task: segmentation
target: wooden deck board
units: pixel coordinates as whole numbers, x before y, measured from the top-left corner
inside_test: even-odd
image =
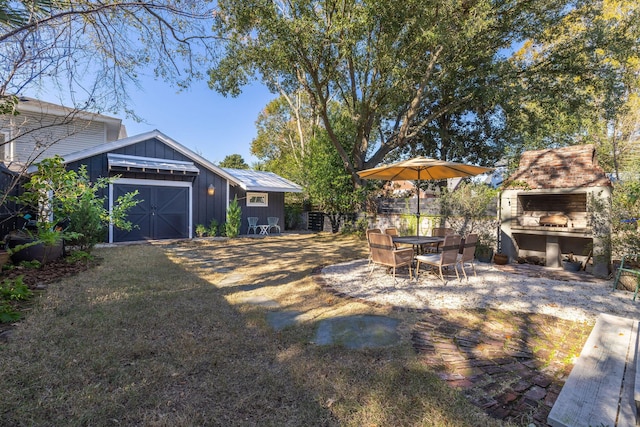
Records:
[[[622,387],[620,405],[620,411],[618,417],[617,426],[622,427],[636,427],[636,407],[634,397],[636,386],[635,380],[637,373],[637,347],[638,323],[636,320],[633,324],[633,329],[628,350],[627,361],[625,376]]]
[[[564,386],[549,415],[548,424],[554,427],[583,426],[635,426],[635,412],[633,416],[633,424],[629,424],[627,407],[621,413],[620,423],[616,424],[618,413],[618,400],[621,395],[624,370],[634,374],[630,379],[635,384],[635,365],[628,369],[628,358],[635,362],[635,349],[637,330],[637,321],[604,314],[600,314],[579,358]],[[633,345],[632,351],[628,351],[630,345]],[[627,386],[626,393],[631,393]]]
[[[640,321],[636,326],[635,356],[635,372],[634,393],[634,397],[636,413],[636,426],[640,425],[640,353]]]

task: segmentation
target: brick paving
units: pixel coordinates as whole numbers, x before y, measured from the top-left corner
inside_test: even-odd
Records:
[[[539,327],[525,317],[512,317],[506,322],[489,321],[481,325],[477,330],[469,329],[469,325],[479,323],[462,320],[459,315],[443,311],[424,314],[425,318],[417,323],[412,334],[413,345],[425,364],[429,365],[438,375],[452,387],[462,390],[471,402],[485,411],[492,417],[524,425],[546,426],[546,419],[571,368],[564,362],[570,355],[558,349],[556,343],[541,341]],[[561,331],[571,331],[575,326],[572,322],[549,318],[548,331],[550,340],[554,333],[550,330]],[[482,315],[469,312],[464,317]],[[545,360],[552,350],[553,358]]]

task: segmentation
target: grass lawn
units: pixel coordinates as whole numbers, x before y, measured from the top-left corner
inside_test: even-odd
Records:
[[[263,239],[240,238],[227,241],[199,240],[170,245],[140,245],[98,249],[94,253],[102,259],[100,265],[76,276],[50,285],[15,331],[10,341],[0,345],[0,425],[183,426],[215,425],[306,426],[500,426],[439,379],[417,357],[408,338],[418,315],[373,307],[337,297],[322,290],[312,279],[312,271],[319,266],[365,256],[366,243],[353,238],[319,234],[274,236]],[[384,314],[401,320],[402,344],[384,349],[350,350],[336,346],[318,346],[311,343],[319,320],[350,314]],[[276,333],[265,321],[269,308],[244,303],[250,296],[266,296],[279,304],[279,310],[302,311],[304,321]],[[235,285],[222,285],[231,274],[239,280]]]

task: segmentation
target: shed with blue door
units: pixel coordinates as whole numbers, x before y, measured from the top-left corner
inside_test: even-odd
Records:
[[[241,234],[247,232],[247,216],[258,216],[262,222],[269,217],[279,217],[284,226],[284,193],[289,192],[302,192],[302,187],[271,172],[237,170],[221,168],[159,131],[156,130],[99,145],[64,156],[66,167],[76,170],[85,164],[90,179],[95,180],[100,177],[118,177],[105,194],[108,205],[112,206],[119,196],[137,190],[140,203],[128,213],[128,218],[136,227],[130,232],[110,228],[108,242],[120,242],[161,239],[193,238],[195,226],[201,224],[208,226],[213,219],[220,224],[226,223],[226,214],[230,201],[237,197],[242,210]]]

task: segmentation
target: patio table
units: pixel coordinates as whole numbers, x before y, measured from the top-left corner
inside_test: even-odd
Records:
[[[260,230],[259,234],[264,235],[268,235],[269,233],[269,224],[260,224],[256,225],[258,226]]]
[[[393,236],[393,243],[411,244],[414,248],[414,252],[419,253],[422,245],[429,244],[437,243],[438,245],[444,242],[444,237],[432,236]]]

